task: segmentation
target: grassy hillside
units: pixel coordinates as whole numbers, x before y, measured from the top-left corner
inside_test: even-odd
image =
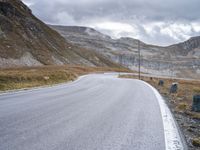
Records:
[[[56,65],[71,64],[93,66],[100,66],[115,67],[120,66],[116,63],[89,49],[79,47],[69,42],[65,39],[58,33],[34,16],[29,8],[19,0],[8,0],[4,2],[0,1],[0,68],[14,67],[19,66],[27,66],[50,65]]]

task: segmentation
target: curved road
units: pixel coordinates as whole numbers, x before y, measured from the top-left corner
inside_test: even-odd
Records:
[[[120,79],[108,74],[104,75],[87,75],[74,82],[67,84],[63,84],[52,87],[25,91],[8,93],[0,95],[0,150],[160,150],[169,149],[166,142],[162,115],[159,103],[155,93],[150,86],[143,82],[138,80],[124,79]],[[181,149],[179,143],[177,143],[177,149]]]

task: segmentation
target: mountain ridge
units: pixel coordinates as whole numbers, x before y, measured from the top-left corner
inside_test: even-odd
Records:
[[[196,44],[198,44],[196,48],[198,47],[199,49],[200,45],[200,35],[198,36],[191,37],[184,41],[180,42],[179,42],[165,46],[158,45],[154,44],[146,43],[138,39],[137,39],[130,37],[122,37],[115,39],[111,38],[111,36],[104,34],[94,28],[85,26],[71,26],[57,25],[53,25],[49,24],[47,25],[53,28],[53,29],[60,28],[60,31],[65,29],[66,32],[68,29],[68,33],[71,29],[71,32],[77,32],[85,34],[86,34],[88,29],[89,30],[91,31],[99,34],[103,37],[107,37],[108,39],[117,40],[123,39],[128,40],[140,41],[140,43],[151,46],[163,48],[168,48],[180,45],[185,45],[186,46],[189,44],[187,43],[195,42],[196,40]],[[187,49],[191,50],[190,46],[189,48],[184,48],[185,47],[183,46],[182,46],[184,50],[185,49]]]
[[[182,72],[191,72],[199,77],[200,65],[200,52],[198,48],[199,44],[200,43],[196,42],[196,46],[193,41],[199,40],[198,37],[193,37],[188,41],[168,46],[160,46],[148,44],[144,43],[145,42],[140,41],[142,65],[142,71],[148,73],[155,73],[159,75],[166,75],[171,76],[182,75]],[[100,36],[95,34],[100,32],[94,29],[85,27],[81,27],[81,32],[79,32],[79,26],[53,26],[49,26],[54,29],[60,33],[63,37],[72,43],[77,45],[81,47],[87,48],[97,52],[103,55],[114,62],[119,63],[131,69],[136,70],[138,65],[138,40],[128,37],[124,37],[117,39],[113,39],[106,35],[100,33]],[[85,33],[88,29],[95,32],[94,36]],[[187,49],[182,49],[183,45],[188,45]]]

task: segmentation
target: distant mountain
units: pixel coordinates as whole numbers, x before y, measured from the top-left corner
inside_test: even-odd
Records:
[[[142,60],[142,71],[144,72],[156,74],[161,75],[176,76],[174,75],[184,76],[182,75],[189,76],[194,75],[200,78],[200,52],[199,48],[200,38],[198,37],[193,37],[187,41],[177,44],[165,47],[150,45],[140,41]],[[70,42],[84,48],[90,49],[103,55],[114,62],[122,64],[122,65],[130,68],[136,70],[138,66],[138,40],[136,39],[126,37],[118,39],[113,39],[110,37],[99,32],[94,29],[86,27],[72,26],[50,26],[57,31]]]
[[[170,50],[175,52],[177,56],[178,55],[188,56],[192,57],[191,56],[198,58],[200,58],[200,36],[196,37],[193,37],[186,41],[181,43],[172,45],[167,48],[170,49]]]
[[[80,27],[72,26],[68,27],[62,26],[48,26],[34,16],[29,8],[19,0],[0,0],[0,68],[20,66],[56,65],[69,64],[77,64],[91,66],[98,66],[117,67],[121,66],[128,67],[131,69],[136,70],[138,66],[138,40],[136,39],[126,37],[118,39],[114,39],[97,31],[94,29],[86,27]],[[161,75],[195,77],[200,78],[200,37],[194,37],[185,42],[165,47],[150,45],[140,41],[142,60],[141,60],[143,72]]]
[[[0,3],[0,68],[12,67],[19,66],[26,66],[49,65],[74,64],[79,64],[93,66],[104,66],[115,67],[119,64],[114,63],[106,58],[100,54],[85,48],[76,46],[75,44],[69,42],[60,35],[60,34],[53,30],[41,21],[34,16],[31,11],[22,1],[18,0],[1,0]]]

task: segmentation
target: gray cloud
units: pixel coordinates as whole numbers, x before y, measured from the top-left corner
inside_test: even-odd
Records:
[[[107,33],[114,37],[126,36],[130,36],[134,38],[139,38],[144,41],[150,43],[155,44],[166,45],[185,40],[191,36],[199,35],[200,31],[200,21],[199,17],[200,11],[199,7],[200,5],[200,0],[132,0],[50,0],[24,0],[31,8],[34,14],[45,22],[53,24],[72,25],[81,25],[93,27],[105,33]],[[105,28],[106,24],[107,26],[114,25],[118,26],[118,31],[111,28]],[[125,27],[130,28],[126,31]]]

